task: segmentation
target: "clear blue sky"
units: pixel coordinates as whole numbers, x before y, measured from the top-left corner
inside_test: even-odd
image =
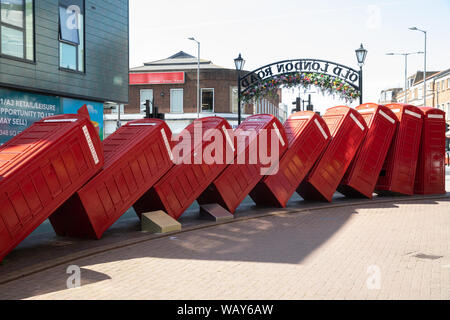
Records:
[[[382,1],[344,0],[340,1],[326,0],[315,1],[293,0],[224,1],[206,0],[183,1],[179,0],[169,0],[162,2],[143,0],[130,0],[130,66],[138,66],[146,62],[165,58],[181,50],[196,56],[197,44],[186,39],[193,36],[201,42],[201,57],[228,68],[234,68],[233,60],[240,52],[246,61],[245,70],[252,70],[269,63],[290,58],[315,58],[329,60],[358,68],[354,51],[362,43],[369,52],[364,69],[364,94],[366,102],[378,100],[380,90],[391,87],[402,87],[404,82],[404,59],[400,56],[386,56],[385,52],[423,51],[424,38],[421,32],[407,30],[411,25],[428,31],[428,70],[440,70],[450,68],[450,0],[402,0]],[[344,102],[320,96],[313,97],[315,105],[321,110]],[[409,75],[423,68],[423,55],[409,57]],[[289,104],[297,93],[285,92],[284,102]]]

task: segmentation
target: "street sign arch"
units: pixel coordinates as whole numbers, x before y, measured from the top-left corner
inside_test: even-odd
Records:
[[[360,97],[362,92],[362,72],[341,64],[330,61],[318,59],[291,59],[276,62],[263,66],[250,72],[239,78],[239,94],[243,99],[244,102],[249,102],[256,98],[267,95],[274,95],[279,88],[284,87],[291,88],[289,87],[301,86],[307,88],[311,86],[317,86],[323,92],[337,95],[346,100],[352,101]]]

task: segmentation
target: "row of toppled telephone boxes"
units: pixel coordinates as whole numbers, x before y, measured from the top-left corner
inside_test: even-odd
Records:
[[[418,108],[410,105],[396,104],[390,105],[364,104],[355,109],[344,106],[330,108],[323,117],[308,111],[295,113],[283,124],[271,114],[255,115],[247,118],[234,132],[225,118],[211,117],[197,119],[174,138],[166,122],[156,119],[144,119],[130,122],[119,129],[102,143],[90,121],[87,110],[84,106],[78,114],[54,116],[35,123],[19,135],[0,147],[0,261],[48,217],[58,235],[99,239],[108,228],[132,206],[139,215],[145,212],[163,210],[177,220],[196,199],[201,204],[217,203],[232,213],[249,194],[257,205],[284,207],[295,191],[305,199],[331,201],[336,190],[349,197],[372,197],[373,193],[422,194],[445,194],[445,113],[435,108]]]

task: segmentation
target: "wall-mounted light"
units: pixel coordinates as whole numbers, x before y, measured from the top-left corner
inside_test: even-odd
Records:
[[[162,91],[160,94],[161,97],[164,97],[165,95],[166,94]]]

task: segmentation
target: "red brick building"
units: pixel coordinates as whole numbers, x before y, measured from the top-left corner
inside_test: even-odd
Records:
[[[130,70],[129,104],[125,106],[121,116],[122,122],[142,118],[145,114],[141,103],[147,100],[153,101],[159,113],[165,113],[165,119],[174,132],[179,132],[197,117],[197,58],[181,51],[166,59],[150,62]],[[228,69],[214,64],[208,60],[200,59],[200,118],[214,115],[224,117],[233,125],[237,124],[238,101],[237,86],[237,71],[233,69]],[[246,116],[256,113],[269,113],[282,117],[286,116],[278,109],[282,91],[277,99],[267,100],[263,99],[255,105],[245,105],[242,109],[243,120]],[[242,71],[242,75],[247,72]]]

